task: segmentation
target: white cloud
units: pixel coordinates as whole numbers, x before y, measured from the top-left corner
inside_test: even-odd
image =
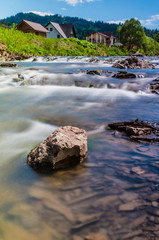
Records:
[[[156,24],[158,24],[159,19],[159,15],[152,15],[149,19],[143,20],[138,20],[142,23],[141,24],[147,27],[152,27]]]
[[[125,23],[126,20],[124,19],[120,20],[117,20],[107,21],[107,23],[114,24],[112,23],[116,24],[120,24],[121,22],[121,24]]]
[[[143,20],[143,19],[141,20],[136,17],[135,18],[135,19],[140,21],[143,26],[150,28],[159,28],[159,15],[154,15],[150,16],[150,18]],[[114,23],[116,24],[123,23],[121,24],[125,23],[126,19],[121,19],[123,20],[115,20],[107,21],[107,23]]]
[[[63,1],[70,5],[75,6],[78,4],[85,3],[85,2],[89,2],[100,1],[98,0],[60,0],[58,1]]]
[[[61,8],[61,10],[66,11],[68,9],[64,8]]]
[[[52,15],[53,17],[54,14],[49,12],[45,12],[35,11],[29,11],[27,12],[23,12],[26,13],[33,13],[37,15],[44,16],[48,16]]]

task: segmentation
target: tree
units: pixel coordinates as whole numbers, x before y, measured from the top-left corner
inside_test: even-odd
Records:
[[[128,20],[121,26],[117,29],[117,36],[122,44],[123,44],[123,46],[128,48],[128,50],[129,50],[134,47],[134,46],[138,48],[142,48],[146,36],[144,30],[144,29],[141,25],[141,23],[137,20],[133,18],[129,20]]]
[[[158,43],[159,41],[159,32],[158,32],[155,37],[155,39]]]

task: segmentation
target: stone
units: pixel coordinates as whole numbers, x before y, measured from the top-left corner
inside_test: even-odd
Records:
[[[137,51],[136,53],[132,54],[132,56],[137,57],[143,57],[145,56],[141,53]]]
[[[144,174],[146,171],[140,168],[142,167],[138,166],[137,167],[133,167],[131,170],[132,172],[138,175]]]
[[[99,232],[97,233],[93,233],[89,235],[84,238],[86,240],[109,240],[109,238],[103,234]]]
[[[103,70],[91,70],[86,72],[88,73],[86,74],[93,75],[101,75],[102,71]]]
[[[116,73],[111,77],[122,79],[129,79],[136,78],[136,75],[133,73],[129,73],[125,71],[120,71]]]
[[[139,200],[133,200],[133,201],[126,203],[123,204],[119,206],[119,211],[134,211],[134,210],[144,206],[144,202],[143,202]]]
[[[75,235],[73,236],[73,240],[83,240],[83,238],[79,236]]]
[[[5,63],[1,63],[0,66],[1,67],[17,67],[18,65],[13,63],[3,62]]]
[[[28,165],[32,167],[33,169],[37,170],[46,171],[50,171],[58,169],[66,168],[67,167],[71,167],[83,161],[87,158],[87,135],[85,130],[70,126],[64,126],[66,127],[61,127],[54,131],[50,136],[31,151],[28,156],[27,161]]]
[[[114,68],[127,69],[139,69],[154,68],[154,65],[149,62],[142,59],[139,59],[135,57],[129,57],[131,58],[127,58],[121,61],[116,62],[113,66]]]
[[[152,205],[153,207],[158,208],[159,205],[158,202],[154,201],[153,200]]]
[[[147,199],[150,201],[154,201],[159,200],[159,193],[158,192],[154,192],[156,193],[152,193],[150,196],[149,195]]]
[[[158,133],[159,129],[159,124],[154,122],[151,122],[141,121],[137,119],[134,121],[130,121],[120,122],[109,124],[108,125],[107,129],[115,130],[119,132],[127,134],[126,135],[126,136],[135,141],[146,142],[159,142],[159,137]]]
[[[159,78],[158,78],[154,80],[148,85],[148,86],[151,93],[158,94],[159,94]]]

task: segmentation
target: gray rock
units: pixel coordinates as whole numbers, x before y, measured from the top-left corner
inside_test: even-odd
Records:
[[[18,67],[18,65],[13,63],[5,62],[3,63],[2,64],[1,62],[0,67]]]
[[[87,135],[85,130],[70,126],[66,126],[57,129],[45,140],[36,147],[29,153],[27,161],[28,165],[29,165],[36,170],[47,171],[48,171],[70,167],[80,162],[84,161],[87,157]]]
[[[132,56],[137,57],[143,57],[145,56],[141,53],[137,51],[136,53],[132,54]]]
[[[139,59],[135,57],[132,57],[128,58],[124,60],[116,62],[113,66],[113,67],[123,69],[139,69],[154,68],[154,65],[149,62],[142,59]]]
[[[116,73],[111,77],[122,79],[129,79],[136,78],[136,75],[133,73],[129,73],[125,71],[120,71]]]
[[[148,142],[159,142],[159,134],[158,136],[159,128],[159,123],[142,121],[141,121],[137,119],[134,121],[130,121],[120,122],[109,124],[108,125],[107,129],[116,130],[119,132],[124,133],[131,139],[135,141]]]

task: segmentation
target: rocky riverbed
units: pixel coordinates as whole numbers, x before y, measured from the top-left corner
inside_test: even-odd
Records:
[[[146,138],[158,138],[158,125],[159,121],[158,108],[159,101],[158,96],[159,58],[143,58],[153,64],[154,69],[121,69],[112,67],[116,62],[125,60],[125,57],[94,58],[78,57],[38,57],[34,59],[33,57],[24,61],[13,62],[14,66],[0,67],[0,143],[1,149],[0,170],[0,188],[1,192],[0,205],[0,239],[9,240],[25,239],[38,240],[100,240],[158,240],[159,236],[159,158],[159,147],[157,141],[145,141]],[[88,153],[87,160],[69,168],[47,173],[36,172],[26,164],[28,154],[53,133],[57,129],[62,126],[71,126],[86,130],[88,138]],[[115,129],[110,129],[110,124],[115,124]],[[122,125],[126,123],[124,127],[121,132]]]

